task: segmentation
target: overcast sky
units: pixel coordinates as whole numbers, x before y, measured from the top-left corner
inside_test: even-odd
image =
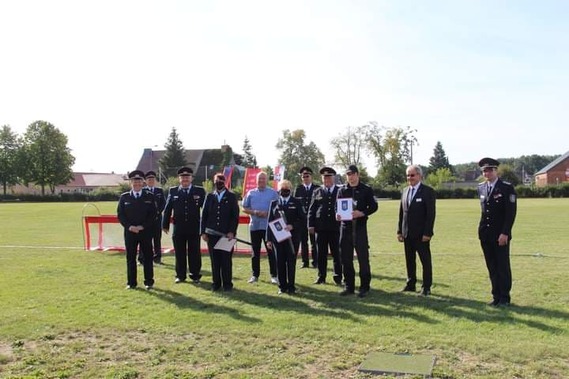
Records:
[[[352,128],[373,121],[388,127],[409,126],[417,130],[419,145],[414,148],[415,163],[427,164],[437,141],[441,142],[452,164],[478,161],[482,156],[507,157],[534,154],[564,154],[568,149],[569,94],[569,1],[454,1],[355,0],[289,1],[106,1],[16,1],[0,0],[0,125],[9,125],[20,135],[35,120],[47,120],[68,136],[70,149],[76,158],[75,171],[126,172],[135,168],[144,148],[162,149],[172,128],[176,127],[186,148],[216,148],[227,142],[240,154],[247,135],[260,165],[276,165],[279,154],[274,146],[284,130],[305,129],[308,143],[313,140],[331,161],[330,139]]]

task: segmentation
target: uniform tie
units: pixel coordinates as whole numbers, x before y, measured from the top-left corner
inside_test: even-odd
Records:
[[[487,196],[491,196],[490,195],[492,191],[492,187],[493,186],[489,185],[487,187]]]

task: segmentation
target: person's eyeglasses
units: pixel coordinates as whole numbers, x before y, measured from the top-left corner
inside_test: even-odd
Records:
[[[407,174],[407,177],[414,177],[417,175],[415,174]]]

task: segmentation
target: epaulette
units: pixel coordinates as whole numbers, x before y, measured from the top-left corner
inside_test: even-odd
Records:
[[[477,185],[480,186],[487,184],[486,183],[486,182],[482,182]]]
[[[512,186],[513,185],[509,182],[507,181],[503,181],[502,179],[502,181],[504,184]]]

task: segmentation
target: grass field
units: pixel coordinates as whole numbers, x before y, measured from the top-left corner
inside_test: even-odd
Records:
[[[81,203],[43,204],[0,204],[0,378],[366,378],[357,368],[369,352],[385,352],[435,355],[434,378],[569,378],[569,290],[566,282],[569,270],[569,199],[520,199],[512,244],[513,306],[504,310],[488,307],[490,285],[475,231],[480,211],[476,200],[439,200],[433,244],[434,284],[429,298],[399,292],[405,284],[405,266],[402,245],[395,240],[397,201],[380,202],[380,210],[369,220],[373,280],[371,295],[365,299],[338,297],[339,288],[330,284],[322,286],[311,285],[317,272],[312,269],[297,270],[297,282],[300,293],[295,296],[277,295],[277,288],[270,284],[266,257],[261,262],[261,281],[253,286],[245,282],[250,276],[250,258],[244,255],[234,258],[234,291],[230,293],[211,293],[208,255],[204,256],[203,284],[174,284],[173,255],[165,256],[166,265],[155,269],[155,291],[125,291],[126,265],[123,253],[82,251]],[[102,213],[114,213],[116,203],[99,203]],[[246,227],[242,225],[240,235],[246,236]]]

